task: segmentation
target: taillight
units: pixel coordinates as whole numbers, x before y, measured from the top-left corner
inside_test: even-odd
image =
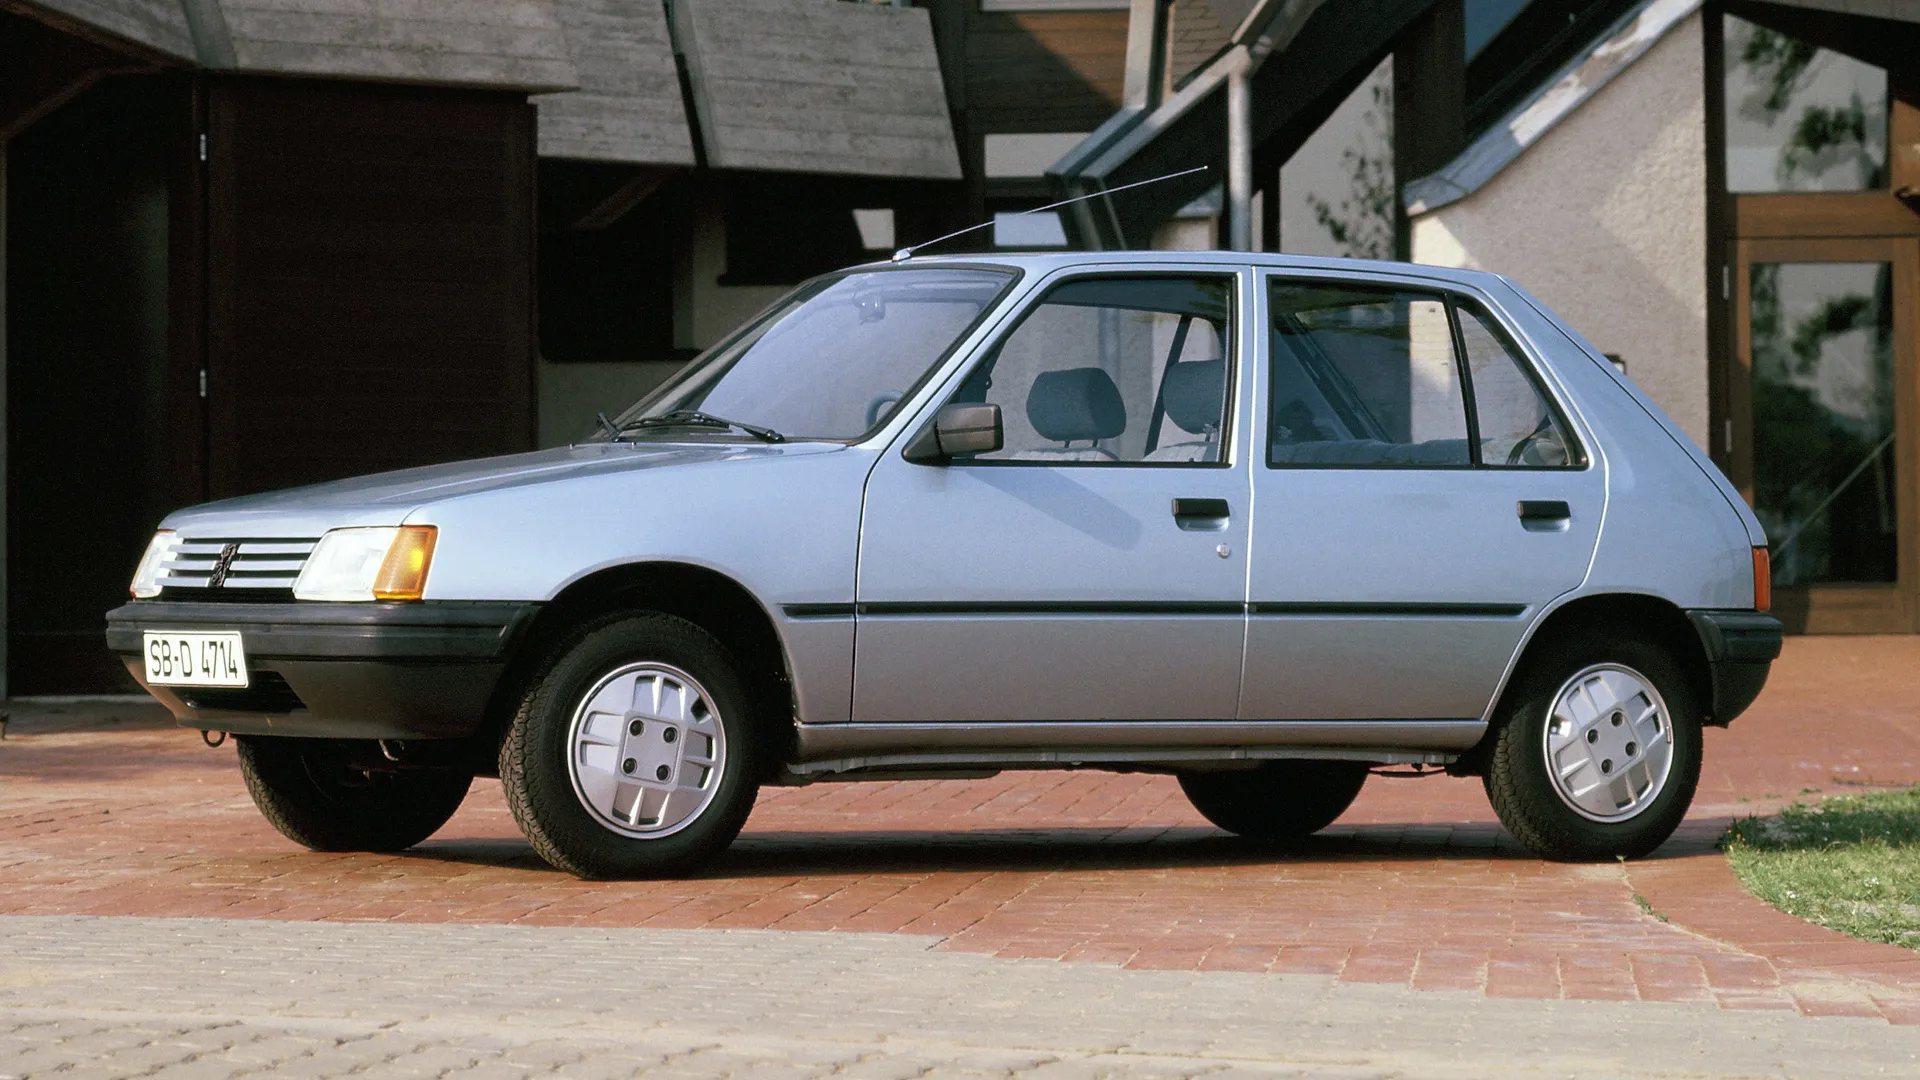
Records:
[[[1771,603],[1770,558],[1768,547],[1757,546],[1752,549],[1753,569],[1754,607],[1757,611],[1769,611]]]

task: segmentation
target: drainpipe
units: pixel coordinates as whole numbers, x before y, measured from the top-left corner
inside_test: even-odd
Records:
[[[1253,251],[1252,213],[1253,179],[1251,119],[1251,99],[1249,82],[1250,56],[1248,49],[1243,45],[1236,47],[1227,85],[1227,167],[1228,249],[1239,251]]]

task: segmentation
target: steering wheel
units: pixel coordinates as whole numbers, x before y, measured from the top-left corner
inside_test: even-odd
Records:
[[[1538,440],[1553,428],[1554,417],[1550,413],[1543,417],[1537,426],[1528,434],[1514,444],[1506,458],[1506,465],[1511,466],[1520,464],[1525,454]]]
[[[866,411],[866,425],[869,430],[878,424],[882,415],[889,406],[899,401],[904,396],[902,391],[886,390],[875,396],[869,404]]]

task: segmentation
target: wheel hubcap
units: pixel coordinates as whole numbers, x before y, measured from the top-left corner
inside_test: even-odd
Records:
[[[573,714],[568,735],[569,771],[576,796],[603,826],[626,836],[649,839],[670,835],[692,823],[712,802],[726,767],[726,741],[721,719],[705,689],[689,674],[661,663],[628,664],[603,676],[583,697]]]
[[[1671,768],[1673,747],[1669,714],[1663,700],[1646,676],[1617,664],[1600,664],[1583,669],[1562,685],[1555,698],[1545,732],[1543,748],[1547,772],[1559,797],[1580,815],[1602,823],[1628,820],[1646,809],[1664,789]]]

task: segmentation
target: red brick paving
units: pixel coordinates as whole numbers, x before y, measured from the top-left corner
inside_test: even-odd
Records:
[[[1920,953],[1854,941],[1778,912],[1743,892],[1712,844],[1732,815],[1766,810],[1800,794],[1920,781],[1920,638],[1794,638],[1766,696],[1729,731],[1709,731],[1702,789],[1690,822],[1656,857],[1627,865],[1565,866],[1530,859],[1495,822],[1476,781],[1377,778],[1342,822],[1302,851],[1284,855],[1254,851],[1205,826],[1166,777],[1078,773],[1007,774],[992,780],[858,784],[768,790],[736,848],[703,879],[671,882],[582,883],[545,868],[522,842],[494,782],[482,781],[456,818],[423,848],[399,857],[298,852],[262,821],[245,794],[230,746],[212,751],[141,706],[16,706],[12,736],[0,743],[0,913],[850,930],[932,935],[952,950],[1144,968],[1310,973],[1368,982],[1516,997],[1680,1001],[1920,1023]],[[1636,891],[1666,922],[1635,905]]]

